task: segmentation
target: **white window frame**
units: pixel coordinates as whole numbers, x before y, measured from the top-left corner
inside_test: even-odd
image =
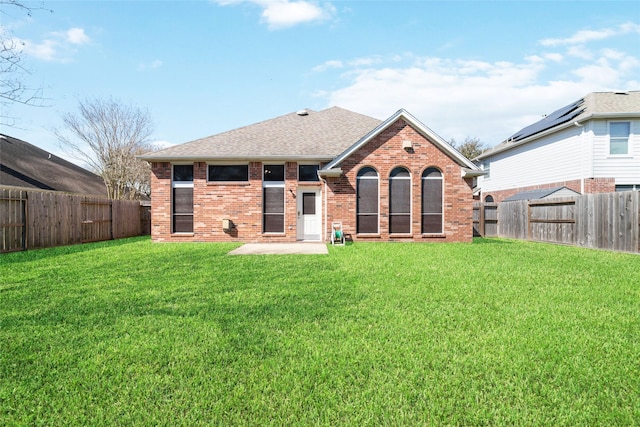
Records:
[[[412,179],[413,177],[410,169],[404,166],[396,166],[391,169],[388,180],[389,182],[388,188],[389,192],[389,234],[400,235],[412,234],[413,230],[413,217],[412,213],[413,201],[413,190]],[[392,201],[391,198],[391,181],[396,179],[399,180],[408,180],[409,182],[409,231],[401,233],[396,232],[394,233],[391,232],[391,215],[392,217],[391,208]],[[408,172],[409,176],[405,177],[391,177],[391,173],[397,169],[402,169],[407,172]],[[402,215],[406,215],[406,213],[402,213]]]
[[[262,198],[262,234],[269,234],[284,235],[286,232],[287,223],[286,225],[287,200],[285,188],[286,174],[286,164],[276,162],[270,163],[262,163],[262,181],[263,185]],[[264,216],[266,215],[265,210],[266,206],[264,198],[264,188],[283,188],[283,228],[281,232],[265,231],[265,225]],[[283,181],[265,181],[264,176],[265,166],[283,166]]]
[[[297,166],[297,181],[300,183],[313,183],[320,182],[320,178],[319,178],[316,173],[317,180],[311,181],[301,181],[300,178],[300,167],[303,166],[317,166],[319,171],[320,169],[320,164],[318,163],[298,163]]]
[[[429,166],[422,171],[421,178],[421,192],[420,203],[421,211],[420,213],[421,217],[420,230],[422,235],[428,236],[437,235],[441,235],[444,233],[445,217],[445,190],[444,186],[445,184],[444,175],[443,171],[439,168],[434,166]],[[423,194],[422,196],[424,183],[425,180],[439,180],[441,184],[442,191],[441,208],[442,206],[441,216],[442,218],[440,231],[438,232],[427,233],[423,232],[423,217],[425,214],[423,211],[424,200],[422,200]],[[435,169],[439,171],[441,175],[438,177],[426,177],[422,176],[426,170],[431,168]]]
[[[206,174],[206,179],[208,184],[228,185],[241,184],[248,184],[250,181],[250,176],[251,172],[249,163],[241,162],[219,162],[221,163],[215,162],[217,163],[207,163]],[[217,181],[209,179],[209,168],[212,166],[247,166],[247,181]]]
[[[631,155],[630,150],[631,135],[633,134],[632,129],[632,122],[627,120],[618,120],[614,121],[609,121],[608,124],[609,146],[609,150],[608,152],[609,156],[613,156],[617,157],[619,156],[626,157]],[[628,124],[629,131],[626,137],[613,137],[611,134],[611,126],[618,123],[623,123]],[[616,141],[620,142],[626,138],[626,153],[611,153],[612,147],[612,142]]]
[[[191,232],[176,232],[174,229],[174,218],[175,214],[174,207],[174,188],[194,188],[194,184],[195,176],[192,181],[174,181],[174,166],[192,166],[195,174],[195,167],[193,163],[176,163],[171,165],[171,218],[171,234],[179,234],[192,235],[194,232],[193,227]],[[195,212],[192,212],[192,218],[195,225]],[[195,199],[194,204],[195,206]]]
[[[364,166],[357,170],[359,171],[356,174],[356,227],[358,223],[358,216],[361,213],[357,211],[358,184],[358,180],[363,179],[374,179],[378,180],[377,191],[377,205],[378,209],[377,214],[377,232],[367,232],[369,233],[358,232],[357,234],[361,235],[365,235],[374,236],[380,235],[380,222],[381,216],[380,201],[381,196],[380,191],[381,184],[380,173],[375,167],[371,166]],[[376,177],[358,176],[361,170],[367,168],[373,169],[376,173]]]

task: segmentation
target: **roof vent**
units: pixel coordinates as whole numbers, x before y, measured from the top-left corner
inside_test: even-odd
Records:
[[[619,95],[628,95],[628,92],[626,91],[614,91],[614,94]]]
[[[307,116],[309,113],[307,109],[303,109],[296,112],[296,114],[300,116]]]

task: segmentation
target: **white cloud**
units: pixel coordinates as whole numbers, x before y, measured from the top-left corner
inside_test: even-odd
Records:
[[[589,50],[583,46],[570,46],[567,50],[567,55],[577,58],[588,60],[592,59],[594,57],[594,53]]]
[[[325,2],[321,3],[315,1],[301,0],[296,1],[284,0],[212,0],[216,3],[222,6],[236,5],[244,3],[254,4],[262,8],[261,19],[267,23],[268,28],[274,30],[288,28],[304,23],[317,22],[327,20],[334,16],[336,11],[335,7],[330,3]]]
[[[495,145],[521,128],[593,91],[635,88],[627,86],[638,73],[640,62],[637,58],[612,50],[604,50],[596,60],[567,64],[560,54],[533,55],[516,62],[500,61],[493,62],[435,57],[418,58],[410,63],[397,63],[390,57],[383,66],[342,71],[342,78],[348,82],[335,91],[316,94],[325,97],[329,106],[336,105],[382,119],[387,118],[400,108],[405,108],[447,140],[454,139],[461,141],[468,137],[477,137],[487,145]],[[563,67],[556,71],[561,61]]]
[[[605,28],[597,30],[581,30],[566,38],[554,38],[544,39],[540,41],[540,45],[553,47],[563,45],[577,45],[599,40],[601,40],[624,34],[632,33],[636,33],[640,34],[640,25],[633,23],[623,23],[616,27],[612,28]]]
[[[148,69],[156,69],[162,66],[164,62],[158,59],[156,59],[152,61],[147,63],[148,62],[141,62],[138,66],[138,71],[144,71]]]
[[[391,54],[387,57],[371,56],[377,60],[367,63],[358,59],[334,59],[331,63],[340,64],[339,76],[331,84],[340,83],[336,90],[318,90],[313,95],[326,100],[328,106],[336,105],[384,120],[400,108],[405,108],[447,140],[463,141],[467,137],[477,137],[486,144],[495,145],[525,126],[593,91],[639,90],[640,57],[635,49],[636,41],[618,43],[605,47],[593,48],[589,43],[615,36],[627,36],[627,40],[640,33],[640,26],[635,24],[622,24],[609,29],[579,31],[565,39],[548,39],[541,41],[542,51],[519,59],[487,61],[433,56],[418,56],[413,53]],[[564,52],[544,51],[550,47],[560,47]],[[321,70],[328,72],[332,71],[326,62]]]
[[[344,66],[342,62],[343,61],[335,60],[329,60],[313,68],[314,73],[315,72],[322,72],[327,70],[330,69],[342,68]]]
[[[90,38],[86,35],[84,29],[80,28],[72,28],[61,34],[68,43],[79,45],[87,44],[90,42]]]
[[[69,30],[49,33],[46,38],[39,42],[28,40],[20,40],[19,42],[23,45],[25,53],[43,61],[70,62],[73,56],[77,51],[77,47],[91,43],[91,39],[86,34],[83,28],[70,28]]]

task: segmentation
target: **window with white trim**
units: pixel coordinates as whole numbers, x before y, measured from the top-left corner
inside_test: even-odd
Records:
[[[629,149],[628,145],[630,133],[631,123],[627,121],[623,122],[609,122],[609,133],[610,137],[609,152],[612,155],[622,155],[629,154]]]
[[[238,165],[208,165],[208,181],[213,182],[249,182],[248,164],[240,164]]]
[[[481,164],[482,166],[482,170],[486,173],[482,176],[486,179],[490,178],[490,174],[491,160],[492,159],[488,158],[484,160],[483,160]]]
[[[193,181],[193,165],[173,165],[172,188],[172,233],[193,233],[193,190],[194,186]]]
[[[302,182],[318,182],[319,178],[317,173],[319,169],[319,165],[315,164],[298,164],[298,180]]]
[[[284,202],[285,178],[285,169],[284,165],[263,165],[263,233],[284,233],[285,222],[284,219],[285,215]]]
[[[358,173],[356,179],[356,191],[357,195],[356,214],[356,232],[360,233],[377,234],[379,229],[379,195],[378,175],[377,171],[371,167],[363,167]]]
[[[396,167],[391,172],[389,178],[389,233],[411,233],[411,177],[409,171],[403,167]]]
[[[425,170],[422,175],[422,234],[441,234],[443,231],[443,180],[442,173],[434,167],[430,167]]]

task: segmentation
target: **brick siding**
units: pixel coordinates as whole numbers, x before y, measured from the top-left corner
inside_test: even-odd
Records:
[[[185,241],[220,242],[224,241],[261,242],[294,242],[297,238],[296,230],[297,214],[296,195],[299,186],[314,186],[321,189],[322,215],[327,214],[323,239],[328,240],[330,235],[330,226],[333,221],[341,221],[346,234],[355,240],[391,240],[469,242],[472,238],[472,179],[461,179],[461,166],[400,118],[375,138],[344,161],[342,165],[343,175],[338,178],[327,178],[326,185],[319,183],[297,182],[298,166],[296,162],[286,162],[285,167],[285,233],[262,233],[262,162],[249,163],[249,182],[239,184],[207,183],[207,164],[203,162],[194,162],[194,230],[192,234],[171,234],[171,163],[152,163],[152,240],[157,241]],[[379,173],[380,221],[380,234],[373,236],[359,236],[356,232],[356,176],[359,168],[370,165]],[[410,234],[392,235],[388,234],[389,191],[388,178],[392,169],[399,166],[407,168],[411,172],[412,194],[412,230]],[[442,171],[444,180],[443,233],[436,235],[422,235],[421,230],[421,174],[427,167],[436,167]],[[231,219],[237,227],[225,232],[222,228],[222,219]],[[401,147],[406,139],[412,142],[413,150],[407,151]]]

